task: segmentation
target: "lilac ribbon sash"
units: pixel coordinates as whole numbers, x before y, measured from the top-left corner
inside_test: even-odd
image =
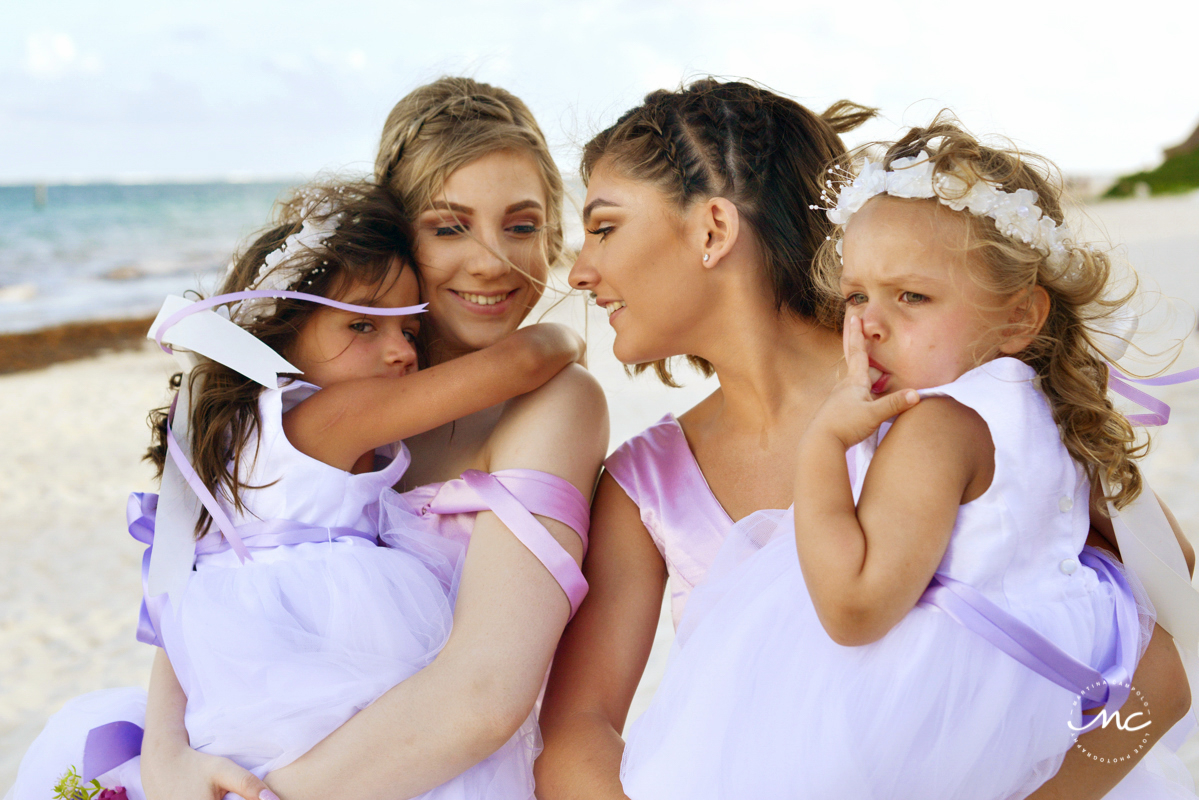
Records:
[[[1169,386],[1199,380],[1199,368],[1187,370],[1176,374],[1144,379],[1135,379],[1122,375],[1114,365],[1109,364],[1109,388],[1118,394],[1138,404],[1150,412],[1149,414],[1127,414],[1128,421],[1148,427],[1162,426],[1168,423],[1171,410],[1169,405],[1136,388],[1130,384],[1136,384],[1148,386]]]
[[[94,728],[89,731],[84,747],[83,764],[80,776],[84,782],[89,782],[140,754],[144,732],[140,726],[128,721],[117,721]]]
[[[195,471],[176,438],[172,427],[178,399],[178,394],[172,401],[166,427],[168,440],[167,445],[168,454],[183,476],[191,489],[195,492],[223,535],[242,563],[252,558],[237,532],[236,528],[217,502],[215,498]]]
[[[186,317],[196,313],[233,302],[247,299],[266,298],[280,298],[304,300],[331,307],[339,310],[373,316],[404,316],[425,313],[427,309],[427,303],[403,307],[370,307],[344,303],[320,296],[302,292],[282,290],[248,290],[214,296],[195,302],[168,317],[156,332],[155,341],[162,350],[169,354],[174,353],[169,345],[163,344],[163,337],[166,331]]]
[[[446,482],[421,513],[455,514],[491,510],[547,569],[566,594],[573,617],[588,590],[588,584],[574,560],[533,515],[538,514],[559,520],[577,532],[586,548],[589,526],[588,504],[578,489],[565,480],[533,470],[511,469],[492,474],[468,469],[459,480]]]
[[[168,595],[163,594],[152,596],[149,590],[149,568],[155,529],[154,525],[158,502],[158,494],[135,492],[129,495],[126,511],[129,533],[136,540],[147,545],[142,561],[141,572],[143,595],[136,635],[137,641],[159,647],[164,646],[159,633],[159,622],[168,602]]]
[[[1002,609],[971,586],[941,574],[936,574],[917,605],[938,608],[965,627],[1038,674],[1082,698],[1084,711],[1103,705],[1109,716],[1125,704],[1130,692],[1131,679],[1136,666],[1139,629],[1134,595],[1124,576],[1092,548],[1085,547],[1079,556],[1079,561],[1096,572],[1100,580],[1112,584],[1118,596],[1114,619],[1117,635],[1115,663],[1102,671],[1096,670],[1072,657],[1025,623]],[[1084,730],[1089,730],[1100,718],[1100,714]]]
[[[142,562],[143,600],[139,615],[137,638],[141,642],[162,647],[159,622],[168,602],[167,594],[151,596],[148,589],[149,565],[153,546],[155,514],[157,509],[157,495],[146,493],[131,493],[126,508],[129,533],[134,539],[147,545]],[[247,552],[252,549],[263,549],[286,545],[323,542],[345,537],[357,537],[373,543],[377,542],[377,535],[348,527],[317,527],[290,520],[268,520],[245,524],[234,529],[239,545]],[[209,555],[235,549],[227,536],[207,535],[198,542],[196,552],[201,555]]]

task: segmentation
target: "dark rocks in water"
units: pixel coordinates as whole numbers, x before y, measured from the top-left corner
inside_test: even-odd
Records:
[[[85,358],[106,351],[135,350],[144,347],[147,342],[146,333],[154,318],[143,318],[74,322],[36,331],[0,335],[0,375],[48,366],[55,363]]]

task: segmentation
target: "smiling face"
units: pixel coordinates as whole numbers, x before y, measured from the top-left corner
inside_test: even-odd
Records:
[[[547,217],[547,196],[535,158],[530,154],[503,149],[483,156],[453,171],[431,205],[416,217],[416,250],[435,334],[431,346],[434,364],[490,345],[516,329],[540,297],[548,272],[542,236]]]
[[[414,344],[420,326],[420,315],[394,316],[374,316],[320,307],[307,319],[286,355],[289,361],[303,372],[303,380],[324,388],[348,380],[376,377],[398,377],[418,370],[417,354]],[[420,302],[420,285],[413,270],[402,267],[397,259],[381,287],[352,283],[336,294],[335,299],[349,304],[389,308],[415,305]]]
[[[705,298],[699,277],[702,272],[702,235],[696,235],[687,212],[680,214],[662,192],[646,182],[629,179],[601,162],[590,175],[584,209],[585,241],[568,279],[573,287],[597,294],[597,303],[608,311],[609,321],[615,331],[614,355],[625,364],[643,363],[687,352],[686,338],[701,329],[710,298]]]
[[[1014,355],[1026,341],[1011,336],[1014,304],[977,284],[971,275],[983,268],[964,247],[968,233],[966,218],[932,200],[910,200],[879,196],[855,213],[844,232],[841,286],[847,317],[861,317],[871,366],[872,391],[880,395],[900,389],[922,389],[950,383],[974,367],[1000,355]]]

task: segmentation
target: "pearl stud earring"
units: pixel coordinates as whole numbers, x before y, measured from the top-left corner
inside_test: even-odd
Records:
[[[706,253],[703,256],[703,261],[704,263],[708,263],[710,259],[710,254]]]

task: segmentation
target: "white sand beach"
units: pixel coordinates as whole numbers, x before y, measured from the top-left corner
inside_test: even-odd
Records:
[[[0,558],[4,579],[0,584],[0,790],[10,786],[23,752],[52,712],[70,697],[95,689],[147,683],[153,648],[135,642],[142,548],[125,533],[124,508],[129,490],[154,491],[150,467],[139,460],[147,444],[146,412],[166,400],[166,380],[175,362],[148,344],[142,351],[111,354],[0,378]],[[1191,308],[1199,307],[1199,193],[1181,197],[1096,203],[1084,209],[1094,225],[1119,243],[1148,286],[1180,300],[1171,328],[1161,322],[1153,342],[1180,335],[1188,338],[1186,350],[1174,370],[1199,365]],[[692,377],[684,389],[668,390],[649,375],[629,380],[611,354],[611,332],[602,313],[572,296],[548,312],[548,318],[588,328],[591,367],[609,394],[613,447],[670,411],[683,412],[711,390],[715,383]],[[1173,421],[1159,436],[1147,466],[1148,477],[1194,538],[1199,536],[1199,384],[1153,391],[1173,407]],[[632,717],[643,710],[664,669],[671,633],[666,615]],[[1193,772],[1199,771],[1199,747],[1192,738],[1186,753]],[[1155,324],[1168,317],[1161,302],[1148,318]]]

